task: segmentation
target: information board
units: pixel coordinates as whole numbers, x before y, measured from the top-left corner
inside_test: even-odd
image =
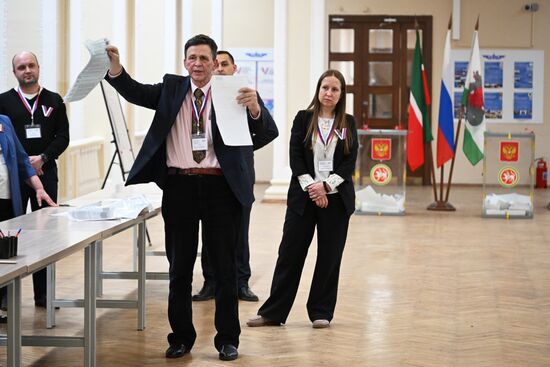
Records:
[[[484,98],[485,119],[487,123],[543,123],[544,93],[544,51],[538,50],[521,50],[481,49],[482,74]],[[467,49],[451,50],[451,59],[454,82],[453,88],[454,116],[457,120],[471,51]]]

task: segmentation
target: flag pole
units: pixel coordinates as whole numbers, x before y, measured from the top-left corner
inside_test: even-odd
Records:
[[[444,163],[440,168],[440,191],[439,200],[434,192],[435,202],[431,204],[427,207],[428,210],[441,211],[456,211],[455,207],[447,202],[448,198],[448,190],[445,200],[443,200],[444,182]],[[433,157],[431,162],[432,168],[432,175],[434,183],[434,190],[437,191],[436,187],[437,185],[435,181],[435,174],[433,162]],[[451,173],[454,163],[454,158],[456,154],[456,142],[451,165]],[[451,30],[452,26],[452,12],[449,19],[448,30]],[[430,144],[430,156],[431,154],[431,142]]]
[[[437,203],[438,199],[437,194],[437,185],[435,177],[435,173],[433,161],[432,144],[431,140],[428,146],[428,153],[430,161],[430,165],[429,168],[431,171],[431,181],[434,195],[434,199]],[[418,23],[416,16],[415,15],[414,22],[415,31],[419,32],[418,31],[419,26]],[[421,60],[422,68],[423,70],[423,60]],[[431,102],[427,101],[427,105]],[[425,77],[423,81],[424,83],[425,81]],[[417,35],[418,37],[418,32]]]
[[[456,154],[460,132],[462,122],[463,114],[463,108],[461,107],[459,111],[459,117],[456,134],[455,137],[454,152],[453,157],[451,161],[451,165],[449,175],[445,199],[444,201],[447,203],[449,196],[452,178],[453,173],[454,169],[454,165],[456,158]]]
[[[445,200],[446,201],[448,200],[451,184],[454,165],[458,143],[459,136],[463,117],[463,114],[464,110],[462,105],[459,111],[459,120],[458,122],[456,135],[455,142],[455,151],[451,164],[451,170],[449,176]],[[478,31],[479,23],[479,15],[478,15],[475,26],[475,31]]]

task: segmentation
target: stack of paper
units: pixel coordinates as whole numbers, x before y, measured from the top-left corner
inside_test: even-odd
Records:
[[[135,218],[143,211],[152,209],[151,203],[142,195],[138,196],[121,199],[115,199],[105,200],[78,208],[73,209],[68,212],[60,213],[54,215],[67,216],[72,220],[79,221],[85,221],[108,220],[127,218]]]
[[[362,212],[385,213],[403,213],[405,210],[404,205],[405,199],[404,195],[397,194],[393,195],[382,194],[378,193],[369,185],[363,189],[356,192],[356,199],[358,202],[357,208]]]
[[[502,214],[502,212],[507,212],[512,214],[523,215],[533,210],[530,196],[514,193],[509,194],[488,194],[484,201],[484,207],[487,214]]]

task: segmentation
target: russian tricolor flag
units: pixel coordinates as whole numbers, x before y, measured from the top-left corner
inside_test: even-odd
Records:
[[[442,79],[440,97],[440,103],[438,123],[437,152],[437,167],[441,167],[445,163],[453,158],[455,149],[454,142],[454,131],[453,108],[451,94],[450,95],[453,78],[452,66],[450,62],[451,38],[451,32],[449,29],[446,36],[443,59],[442,75]]]

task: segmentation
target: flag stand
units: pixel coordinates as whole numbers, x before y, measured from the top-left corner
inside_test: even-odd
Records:
[[[456,209],[453,205],[448,202],[449,195],[452,182],[452,177],[454,169],[454,165],[456,156],[456,152],[459,138],[462,121],[463,114],[463,110],[464,109],[460,108],[459,113],[459,118],[455,137],[454,152],[453,157],[451,163],[450,171],[446,190],[445,199],[437,201],[428,206],[428,210],[441,211],[456,211]],[[443,196],[444,165],[441,167],[440,190],[440,200]]]
[[[456,209],[453,205],[448,202],[449,193],[450,189],[456,154],[458,139],[461,126],[462,114],[462,107],[459,112],[459,120],[455,140],[454,148],[449,177],[445,198],[443,201],[444,181],[444,163],[440,169],[440,190],[439,199],[435,193],[435,201],[427,207],[427,210],[440,211],[456,211]],[[450,15],[448,26],[448,31],[450,32],[452,24],[452,14]],[[434,188],[434,193],[436,189],[435,174],[434,172],[432,175],[434,182],[433,184]],[[433,156],[431,161],[432,171],[434,170],[433,161]],[[430,153],[431,151],[431,143],[430,145]]]

